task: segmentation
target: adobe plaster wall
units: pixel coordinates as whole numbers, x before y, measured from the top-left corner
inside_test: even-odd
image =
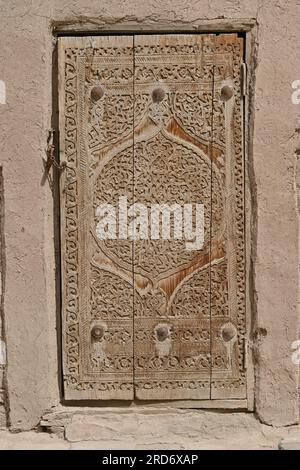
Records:
[[[57,338],[56,327],[55,267],[53,217],[55,202],[49,182],[43,180],[43,162],[48,131],[51,127],[53,27],[75,30],[139,30],[146,28],[154,31],[159,28],[170,31],[206,29],[218,23],[222,29],[236,21],[252,19],[257,24],[255,86],[253,81],[251,95],[255,103],[252,115],[254,120],[253,145],[249,149],[249,174],[252,191],[251,258],[253,267],[252,298],[253,320],[253,345],[255,361],[255,400],[257,414],[263,422],[276,425],[289,425],[298,421],[298,368],[291,362],[291,343],[298,338],[298,187],[300,183],[298,156],[300,152],[300,107],[291,103],[291,82],[300,78],[300,35],[299,30],[300,0],[288,0],[165,0],[126,0],[0,0],[0,79],[6,82],[7,104],[0,104],[0,164],[3,168],[5,192],[5,226],[6,256],[4,308],[7,349],[7,380],[10,411],[9,418],[12,429],[29,429],[37,425],[45,410],[59,403]]]

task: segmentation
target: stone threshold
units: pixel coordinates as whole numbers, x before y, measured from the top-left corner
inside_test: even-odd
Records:
[[[94,407],[70,407],[59,405],[45,413],[41,420],[39,429],[63,439],[70,444],[70,448],[95,449],[202,449],[269,449],[300,448],[300,426],[282,427],[272,427],[260,423],[253,413],[237,411],[233,412],[190,409],[178,409],[171,407],[160,408],[153,406]]]

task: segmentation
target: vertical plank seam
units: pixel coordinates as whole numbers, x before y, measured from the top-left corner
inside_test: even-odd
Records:
[[[212,92],[211,111],[211,128],[210,149],[209,154],[210,152],[210,229],[209,240],[210,238],[209,247],[209,307],[210,329],[210,401],[212,398],[212,383],[213,351],[212,328],[212,311],[211,307],[212,291],[212,284],[211,277],[212,279],[211,266],[211,262],[212,252],[211,248],[212,238],[212,234],[213,200],[212,196],[213,194],[213,182],[212,159],[212,151],[214,139],[214,109],[215,77],[215,49],[214,47],[213,62]],[[215,43],[215,34],[214,36],[214,45]]]

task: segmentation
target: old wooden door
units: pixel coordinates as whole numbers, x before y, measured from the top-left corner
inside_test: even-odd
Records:
[[[62,311],[64,393],[66,399],[177,399],[246,399],[246,379],[244,351],[246,318],[245,311],[244,185],[241,74],[243,42],[236,34],[117,36],[59,38],[59,81],[60,159],[67,164],[60,181],[61,195]],[[141,236],[134,239],[120,218],[115,219],[114,237],[99,238],[99,207],[122,208],[129,213],[128,224],[133,222],[132,204],[140,204],[150,212],[153,205],[185,206],[200,203],[204,206],[204,239],[201,248],[187,249],[184,237]],[[170,218],[170,229],[174,228],[175,219]]]

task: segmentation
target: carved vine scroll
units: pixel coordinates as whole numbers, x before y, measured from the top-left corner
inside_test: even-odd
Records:
[[[242,116],[243,112],[240,89],[240,66],[243,54],[242,41],[237,35],[191,34],[185,35],[112,36],[59,39],[59,79],[60,159],[67,164],[61,178],[62,314],[64,391],[66,399],[158,399],[217,399],[246,397],[246,383],[244,367],[245,309],[244,188]],[[200,250],[187,250],[183,239],[170,240],[154,239],[133,240],[121,238],[101,240],[97,235],[97,208],[102,204],[118,205],[121,197],[126,197],[128,206],[137,201],[148,207],[153,204],[179,204],[200,203],[204,205],[204,244]],[[221,96],[225,85],[234,92],[232,97]]]

